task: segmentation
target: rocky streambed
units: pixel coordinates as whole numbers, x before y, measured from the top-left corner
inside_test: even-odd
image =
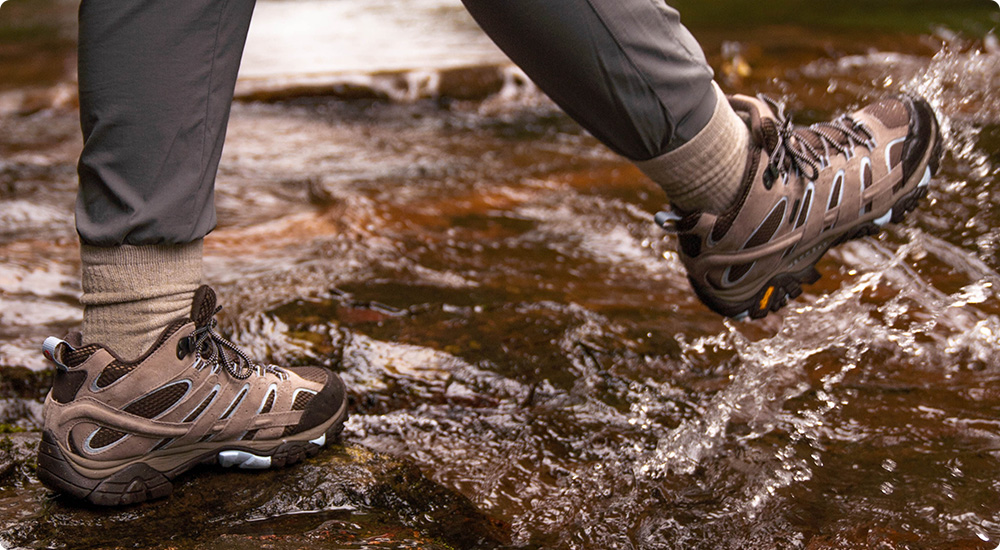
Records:
[[[1000,220],[993,205],[1000,199],[1000,104],[993,93],[1000,73],[1000,47],[989,33],[966,38],[950,30],[907,26],[938,9],[924,6],[892,30],[851,29],[791,18],[786,25],[711,26],[708,15],[689,7],[714,66],[729,90],[786,96],[799,121],[815,121],[884,93],[909,91],[927,96],[940,115],[949,150],[927,201],[899,227],[839,248],[819,264],[824,277],[782,313],[756,323],[725,323],[693,298],[671,241],[650,222],[665,197],[633,168],[601,147],[502,62],[422,71],[389,69],[350,79],[248,80],[234,109],[217,189],[220,226],[206,241],[206,278],[220,291],[224,329],[254,354],[281,364],[319,363],[338,371],[350,385],[351,415],[341,442],[298,467],[250,474],[203,467],[182,478],[170,499],[117,510],[94,509],[46,491],[32,474],[41,400],[51,374],[36,348],[45,336],[67,332],[80,322],[77,245],[71,217],[79,139],[71,77],[36,75],[32,85],[0,86],[0,525],[0,545],[9,548],[806,548],[995,548],[1000,541],[998,493],[1000,341]]]

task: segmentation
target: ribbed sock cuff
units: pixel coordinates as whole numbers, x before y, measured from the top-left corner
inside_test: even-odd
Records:
[[[741,190],[740,186],[747,160],[749,141],[749,130],[746,124],[735,112],[717,85],[713,85],[718,97],[715,110],[707,125],[690,141],[669,152],[649,160],[635,162],[636,166],[651,179],[663,188],[672,204],[683,211],[706,211],[722,213],[736,201]]]
[[[154,343],[164,328],[176,319],[189,316],[194,292],[200,286],[202,277],[202,240],[182,245],[161,245],[102,247],[83,245],[81,249],[83,294],[80,300],[84,307],[83,335],[85,343],[99,343],[113,350],[121,357],[128,360],[138,358]]]

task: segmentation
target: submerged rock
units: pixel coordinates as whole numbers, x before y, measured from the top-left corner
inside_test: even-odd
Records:
[[[462,548],[493,548],[507,543],[509,527],[481,512],[465,497],[429,480],[412,463],[351,446],[336,446],[295,467],[263,472],[230,472],[211,467],[201,467],[179,479],[172,497],[126,508],[100,508],[50,492],[34,478],[34,454],[39,438],[38,433],[17,433],[0,438],[0,541],[5,547],[50,548],[306,548],[355,547],[377,544],[381,547]]]

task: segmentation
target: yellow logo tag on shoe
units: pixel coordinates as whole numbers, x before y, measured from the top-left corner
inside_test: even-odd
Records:
[[[766,309],[769,301],[772,295],[774,290],[774,286],[770,286],[766,291],[760,303],[760,309],[762,310]]]

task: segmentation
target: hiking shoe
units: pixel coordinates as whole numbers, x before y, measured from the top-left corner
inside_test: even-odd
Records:
[[[820,277],[814,266],[829,248],[850,239],[877,234],[886,223],[900,221],[927,193],[929,180],[937,170],[941,151],[941,138],[934,112],[925,100],[903,96],[885,99],[832,121],[805,126],[794,126],[778,104],[765,97],[732,96],[729,103],[749,123],[751,138],[741,197],[728,211],[718,215],[707,212],[660,212],[655,221],[666,230],[679,234],[679,254],[698,297],[713,311],[732,318],[761,318],[801,294],[801,284],[814,282]]]
[[[70,342],[48,337],[43,346],[44,354],[59,367],[43,408],[43,434],[38,457],[37,478],[51,488],[100,505],[132,504],[172,493],[171,480],[201,462],[252,469],[284,466],[316,454],[325,443],[339,434],[347,415],[344,385],[337,375],[319,367],[282,368],[254,363],[239,348],[215,332],[216,297],[212,289],[204,285],[195,292],[190,319],[179,319],[167,327],[145,355],[134,361],[123,361],[104,345],[82,345],[79,333],[69,336]]]

